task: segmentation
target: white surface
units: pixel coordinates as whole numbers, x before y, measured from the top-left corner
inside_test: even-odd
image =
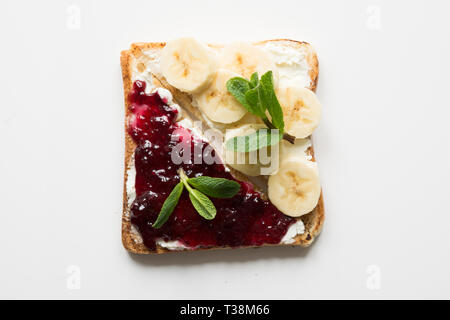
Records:
[[[257,1],[178,1],[127,1],[119,4],[108,1],[2,1],[0,5],[0,26],[2,43],[0,128],[2,155],[0,162],[1,227],[0,238],[0,298],[398,298],[450,298],[450,203],[448,199],[450,172],[450,105],[449,100],[450,40],[449,3],[442,1]],[[123,96],[118,54],[132,42],[166,40],[183,35],[192,35],[206,41],[222,41],[276,38],[292,38],[311,42],[317,48],[321,67],[318,94],[324,107],[322,122],[314,137],[325,199],[327,220],[322,235],[310,249],[276,248],[253,250],[232,250],[140,257],[130,255],[122,248],[120,234],[123,175]],[[70,18],[80,8],[80,28],[76,29]],[[74,289],[73,281],[80,270],[80,289]],[[380,289],[373,279],[380,272]]]

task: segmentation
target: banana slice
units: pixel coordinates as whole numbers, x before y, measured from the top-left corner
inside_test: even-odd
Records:
[[[247,111],[228,91],[226,87],[226,83],[229,79],[237,76],[238,75],[226,69],[219,69],[215,78],[210,86],[200,94],[195,96],[198,105],[202,112],[206,114],[208,118],[216,122],[225,123],[232,123],[241,119],[247,112]]]
[[[199,92],[207,87],[213,79],[217,70],[217,60],[213,51],[203,44],[192,38],[180,38],[167,43],[161,53],[160,64],[162,73],[169,83],[180,90],[190,93],[194,93]]]
[[[279,158],[279,144],[267,148],[262,148],[258,150],[250,152],[237,152],[226,148],[225,142],[223,145],[224,150],[223,152],[225,163],[231,167],[249,176],[253,176],[268,175],[272,174],[278,170]],[[227,130],[225,136],[225,141],[238,136],[245,136],[253,133],[262,128],[266,128],[265,124],[247,124],[236,128]]]
[[[306,88],[291,86],[287,86],[277,90],[277,96],[283,111],[285,127],[286,132],[298,138],[306,138],[313,132],[318,125],[321,115],[321,105],[314,92]]]
[[[275,174],[270,176],[268,182],[268,196],[270,200],[280,211],[289,216],[298,217],[311,212],[317,205],[321,191],[317,167],[316,163],[307,160],[300,156],[291,156],[281,162],[279,171]]]
[[[258,75],[261,76],[268,71],[273,71],[273,77],[274,85],[276,85],[278,81],[278,73],[275,65],[267,54],[261,49],[248,43],[240,42],[235,42],[225,47],[222,52],[219,63],[221,67],[237,73],[243,77],[249,79],[254,72],[258,72]]]

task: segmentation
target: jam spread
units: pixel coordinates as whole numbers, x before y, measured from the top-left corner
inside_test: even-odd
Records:
[[[135,81],[129,97],[131,115],[128,120],[128,132],[137,144],[134,157],[136,172],[135,188],[137,196],[131,206],[131,222],[141,234],[145,246],[155,251],[157,240],[172,241],[177,240],[189,248],[220,246],[258,246],[264,244],[278,244],[296,219],[285,215],[268,201],[262,199],[259,193],[250,184],[239,181],[241,188],[238,194],[230,199],[219,199],[211,198],[217,209],[217,216],[212,220],[207,220],[200,216],[191,203],[185,189],[176,208],[166,223],[159,230],[152,227],[166,198],[180,180],[177,171],[181,167],[189,177],[202,176],[220,177],[235,180],[221,163],[208,164],[194,159],[197,153],[201,158],[201,153],[191,152],[191,158],[178,165],[174,164],[171,157],[172,149],[180,142],[190,145],[191,149],[198,148],[203,150],[209,146],[207,142],[196,136],[188,129],[180,126],[176,122],[178,111],[170,106],[157,93],[145,94],[146,82]]]

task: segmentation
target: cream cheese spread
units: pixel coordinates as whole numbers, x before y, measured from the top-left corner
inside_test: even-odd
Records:
[[[307,87],[310,85],[309,66],[305,54],[302,50],[296,49],[286,46],[281,46],[274,43],[269,43],[262,47],[262,48],[269,56],[275,64],[279,73],[279,86],[285,86],[294,83],[303,87]]]

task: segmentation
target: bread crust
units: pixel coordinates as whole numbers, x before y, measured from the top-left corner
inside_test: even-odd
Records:
[[[132,68],[131,63],[133,58],[138,58],[142,55],[142,51],[151,49],[156,50],[161,50],[165,45],[164,41],[159,43],[134,43],[129,50],[125,50],[121,52],[121,65],[123,82],[125,106],[125,152],[123,196],[122,235],[122,242],[125,249],[134,254],[159,254],[171,252],[180,252],[180,250],[168,250],[159,246],[153,251],[149,250],[142,242],[139,235],[134,231],[131,223],[128,202],[128,196],[126,183],[128,178],[128,172],[136,146],[135,142],[127,132],[127,120],[130,112],[129,105],[128,96],[132,86]],[[305,232],[295,238],[295,242],[291,244],[267,244],[256,247],[271,246],[297,246],[308,247],[320,233],[323,225],[325,216],[324,209],[323,195],[322,192],[317,205],[313,211],[297,219],[301,219],[305,226]],[[282,42],[294,48],[298,48],[306,52],[306,58],[310,67],[309,74],[311,81],[309,89],[315,91],[317,86],[319,70],[319,66],[316,52],[309,43],[286,39],[276,39],[254,42],[258,45],[273,42]],[[226,249],[231,247],[209,247],[207,248],[198,248],[194,250],[182,250],[185,251],[211,250],[218,249]],[[308,149],[313,161],[315,161],[313,146]],[[209,45],[212,47],[221,47],[218,45]],[[249,248],[254,246],[243,246],[242,248]]]

